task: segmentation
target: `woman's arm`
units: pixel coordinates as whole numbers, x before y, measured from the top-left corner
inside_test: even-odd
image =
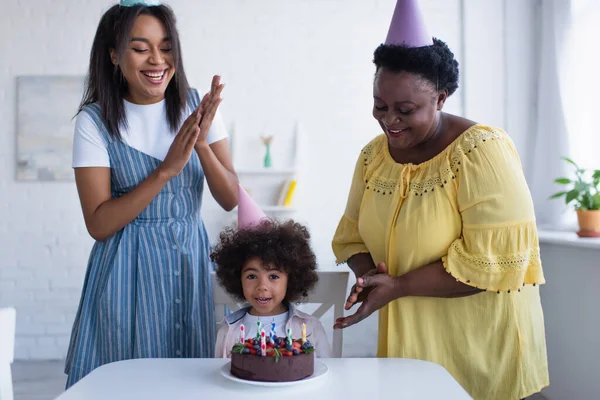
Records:
[[[202,141],[196,144],[195,148],[203,168],[210,192],[221,207],[227,211],[231,211],[238,203],[238,179],[233,167],[231,156],[227,140],[221,140],[209,145],[206,141]]]
[[[355,274],[356,279],[372,275],[379,273],[387,273],[386,269],[380,269],[376,268],[371,256],[369,253],[360,253],[351,257],[348,261],[348,265]],[[364,288],[354,284],[351,289],[351,292],[345,303],[345,309],[348,310],[357,302],[362,302],[368,295],[372,289],[369,287]]]
[[[127,225],[143,211],[158,194],[169,180],[169,175],[160,168],[156,170],[139,185],[135,189],[119,198],[113,199],[111,193],[110,168],[100,167],[75,168],[75,176],[76,182],[87,230],[94,239],[101,242],[107,239]]]
[[[467,285],[458,281],[447,273],[440,261],[411,271],[399,277],[389,275],[383,262],[377,266],[378,274],[364,276],[357,279],[357,288],[366,291],[370,291],[355,313],[346,317],[338,318],[334,325],[334,329],[342,329],[362,321],[376,311],[393,301],[402,297],[415,296],[421,296],[445,298],[452,298],[470,296],[481,292],[481,290]],[[352,293],[346,304],[347,310],[358,300],[356,294]]]
[[[233,167],[231,156],[227,140],[220,140],[208,145],[209,132],[217,114],[217,110],[222,100],[220,96],[224,87],[220,82],[220,76],[216,75],[212,79],[210,92],[206,93],[199,106],[200,111],[202,118],[199,125],[201,133],[195,145],[195,149],[203,168],[208,185],[212,195],[221,207],[227,211],[231,211],[238,204],[238,179]]]
[[[188,162],[200,132],[198,125],[200,118],[200,113],[196,111],[189,116],[176,136],[164,160],[159,167],[132,191],[116,199],[112,198],[111,187],[110,168],[104,167],[95,167],[75,168],[76,183],[87,229],[91,236],[98,241],[103,241],[122,229],[140,214],[158,194],[171,178],[179,174]]]
[[[364,275],[369,271],[375,269],[375,264],[370,254],[368,253],[360,253],[352,256],[348,259],[347,263],[349,267],[354,273],[356,278],[360,277]]]
[[[439,261],[411,271],[399,277],[398,293],[398,297],[420,296],[450,298],[470,296],[481,292],[482,290],[468,285],[457,280],[448,273],[444,267],[441,261]]]

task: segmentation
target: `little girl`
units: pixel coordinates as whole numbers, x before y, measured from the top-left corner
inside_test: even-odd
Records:
[[[230,357],[231,348],[239,342],[241,334],[240,325],[244,325],[246,338],[256,337],[259,329],[264,329],[268,336],[274,328],[274,334],[279,337],[286,337],[288,327],[294,338],[300,338],[304,323],[308,340],[314,347],[316,357],[331,357],[331,350],[323,327],[318,319],[297,309],[293,303],[303,300],[318,280],[316,269],[316,258],[309,244],[310,235],[305,227],[293,221],[281,222],[267,219],[241,186],[239,190],[238,221],[238,229],[228,228],[223,231],[212,255],[218,280],[227,292],[237,299],[248,302],[248,306],[225,317],[222,322],[217,334],[215,357]]]

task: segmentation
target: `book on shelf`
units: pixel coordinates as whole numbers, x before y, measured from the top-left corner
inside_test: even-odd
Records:
[[[290,180],[285,180],[281,186],[277,202],[277,205],[281,206],[285,206],[287,207],[291,206],[293,200],[293,196],[296,188],[297,182],[294,178]]]

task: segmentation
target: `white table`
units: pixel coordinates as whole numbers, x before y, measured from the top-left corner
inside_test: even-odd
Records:
[[[98,400],[102,399],[121,400],[142,399],[146,400],[163,399],[191,400],[208,399],[214,400],[223,399],[265,400],[272,396],[285,400],[340,399],[362,398],[375,400],[392,399],[397,400],[420,399],[466,400],[471,398],[443,367],[432,363],[410,359],[372,358],[337,358],[333,359],[316,359],[324,362],[329,368],[326,378],[308,384],[278,388],[253,386],[228,380],[220,374],[221,367],[230,359],[137,359],[108,364],[97,368],[61,395],[55,400]]]

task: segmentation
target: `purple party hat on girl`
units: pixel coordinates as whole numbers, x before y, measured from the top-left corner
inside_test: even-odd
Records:
[[[260,224],[261,221],[267,218],[267,217],[264,213],[242,186],[238,184],[238,228],[243,229],[252,228]]]

